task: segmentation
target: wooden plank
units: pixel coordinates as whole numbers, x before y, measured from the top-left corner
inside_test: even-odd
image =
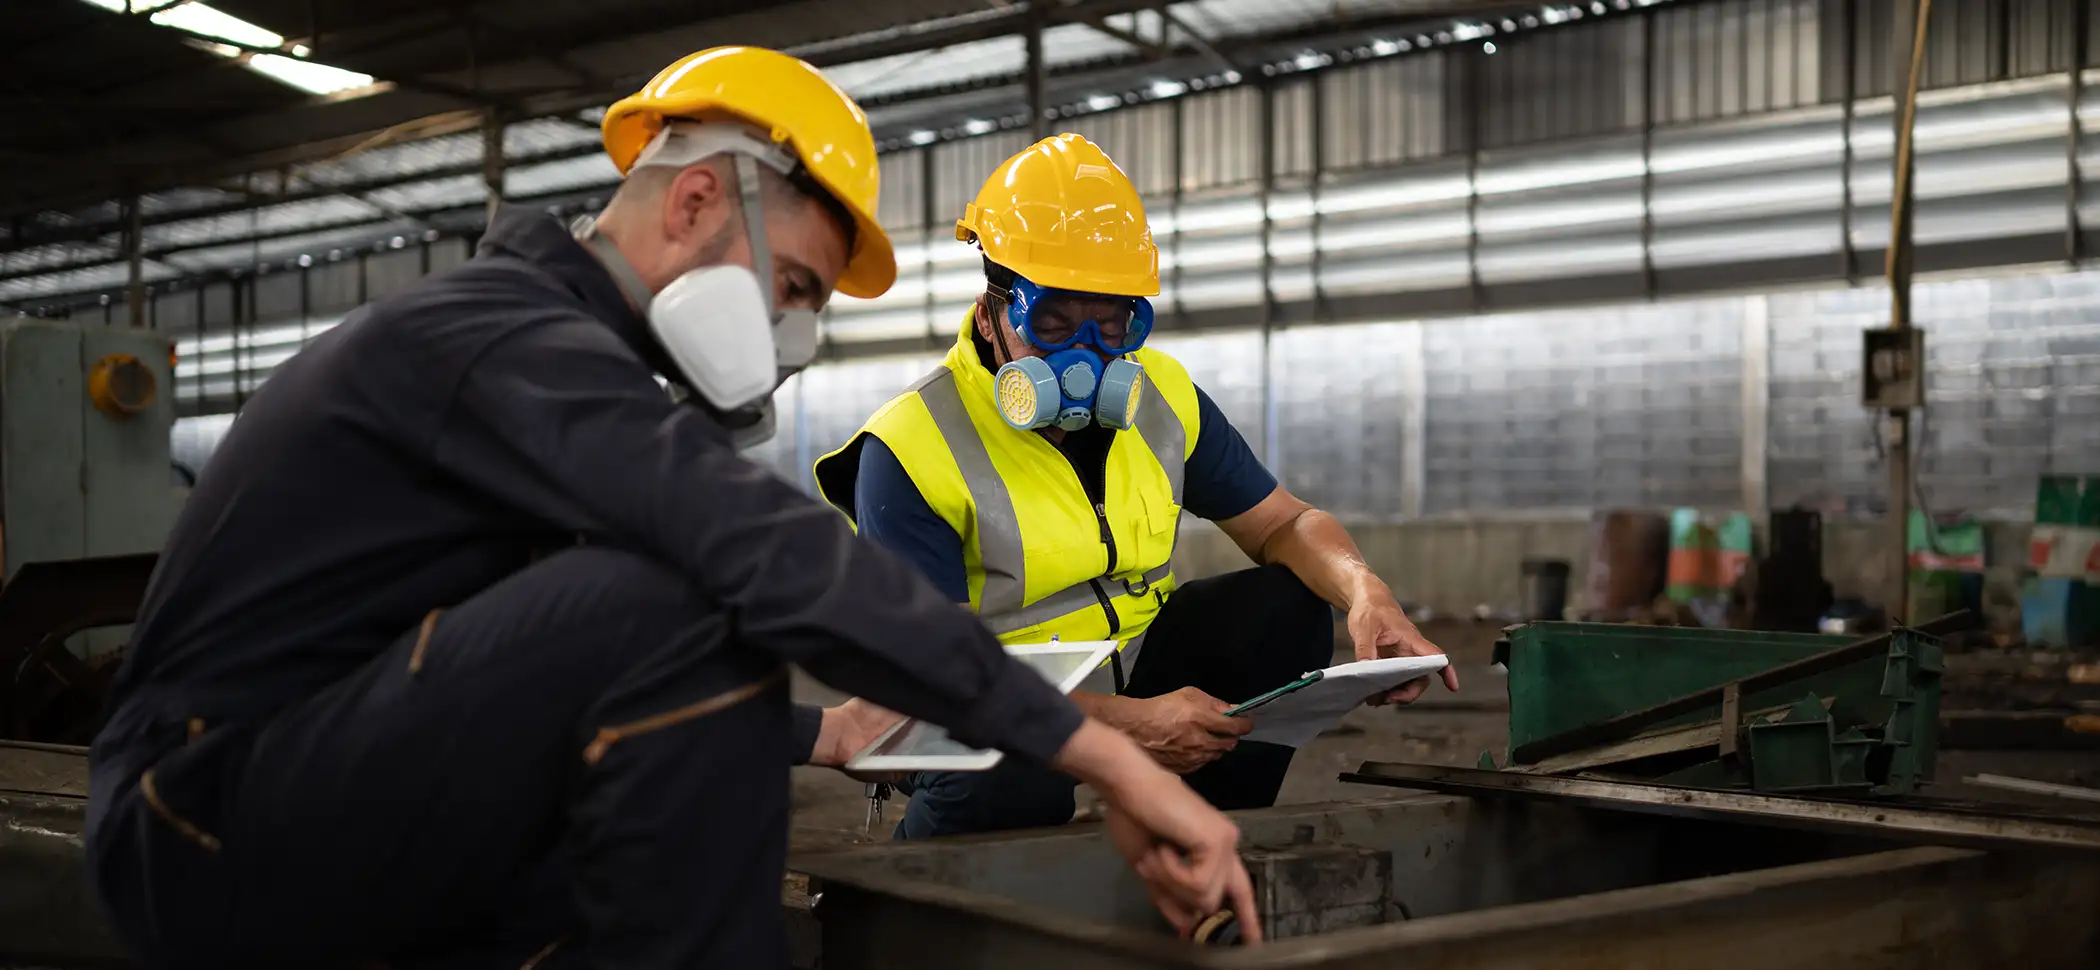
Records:
[[[1528,764],[1632,736],[1642,729],[1722,703],[1725,691],[1732,686],[1746,695],[1838,669],[1887,651],[1892,634],[1883,633],[1791,663],[1771,668],[1731,682],[1674,698],[1651,707],[1590,724],[1521,746],[1512,752],[1513,763]],[[1970,628],[1974,617],[1965,609],[1910,628],[1926,635],[1939,636]]]

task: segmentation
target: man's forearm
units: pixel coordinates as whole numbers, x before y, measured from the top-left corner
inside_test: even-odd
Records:
[[[1328,603],[1345,611],[1350,610],[1364,593],[1372,590],[1390,596],[1390,591],[1365,562],[1357,546],[1342,525],[1331,514],[1308,506],[1272,536],[1263,549],[1265,561],[1287,567],[1310,589]]]
[[[1069,696],[1082,713],[1120,731],[1128,733],[1130,724],[1134,721],[1139,700],[1112,694],[1106,694],[1083,691],[1074,691]]]

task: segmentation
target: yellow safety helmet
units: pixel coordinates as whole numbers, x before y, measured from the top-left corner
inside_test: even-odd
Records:
[[[1153,296],[1159,293],[1158,251],[1150,233],[1139,192],[1117,165],[1097,146],[1078,134],[1065,133],[1046,138],[1006,161],[992,173],[955,227],[957,240],[977,243],[988,259],[1041,286],[1121,296]]]
[[[623,178],[668,118],[694,118],[711,111],[728,112],[770,132],[771,139],[791,149],[808,175],[840,202],[855,222],[854,248],[836,289],[854,297],[879,297],[896,281],[894,246],[876,219],[880,170],[875,145],[865,114],[852,99],[809,64],[780,52],[757,47],[724,46],[693,53],[667,66],[637,93],[612,104],[602,120],[603,144]]]

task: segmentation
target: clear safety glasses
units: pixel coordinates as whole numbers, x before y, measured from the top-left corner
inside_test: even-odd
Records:
[[[1018,332],[1033,345],[1045,351],[1056,351],[1083,344],[1117,356],[1140,349],[1153,326],[1153,308],[1148,299],[1140,297],[1114,296],[1048,288],[1017,277],[1011,289],[1010,317]]]

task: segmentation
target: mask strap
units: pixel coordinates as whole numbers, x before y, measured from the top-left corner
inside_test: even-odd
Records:
[[[632,265],[612,241],[597,231],[594,218],[586,224],[580,223],[574,233],[579,242],[599,258],[623,293],[635,306],[638,312],[647,314],[655,296]]]
[[[734,157],[739,187],[740,211],[752,251],[753,267],[766,308],[769,322],[777,322],[778,314],[774,306],[774,290],[775,286],[761,194],[760,175],[757,164],[749,155],[735,152]]]

